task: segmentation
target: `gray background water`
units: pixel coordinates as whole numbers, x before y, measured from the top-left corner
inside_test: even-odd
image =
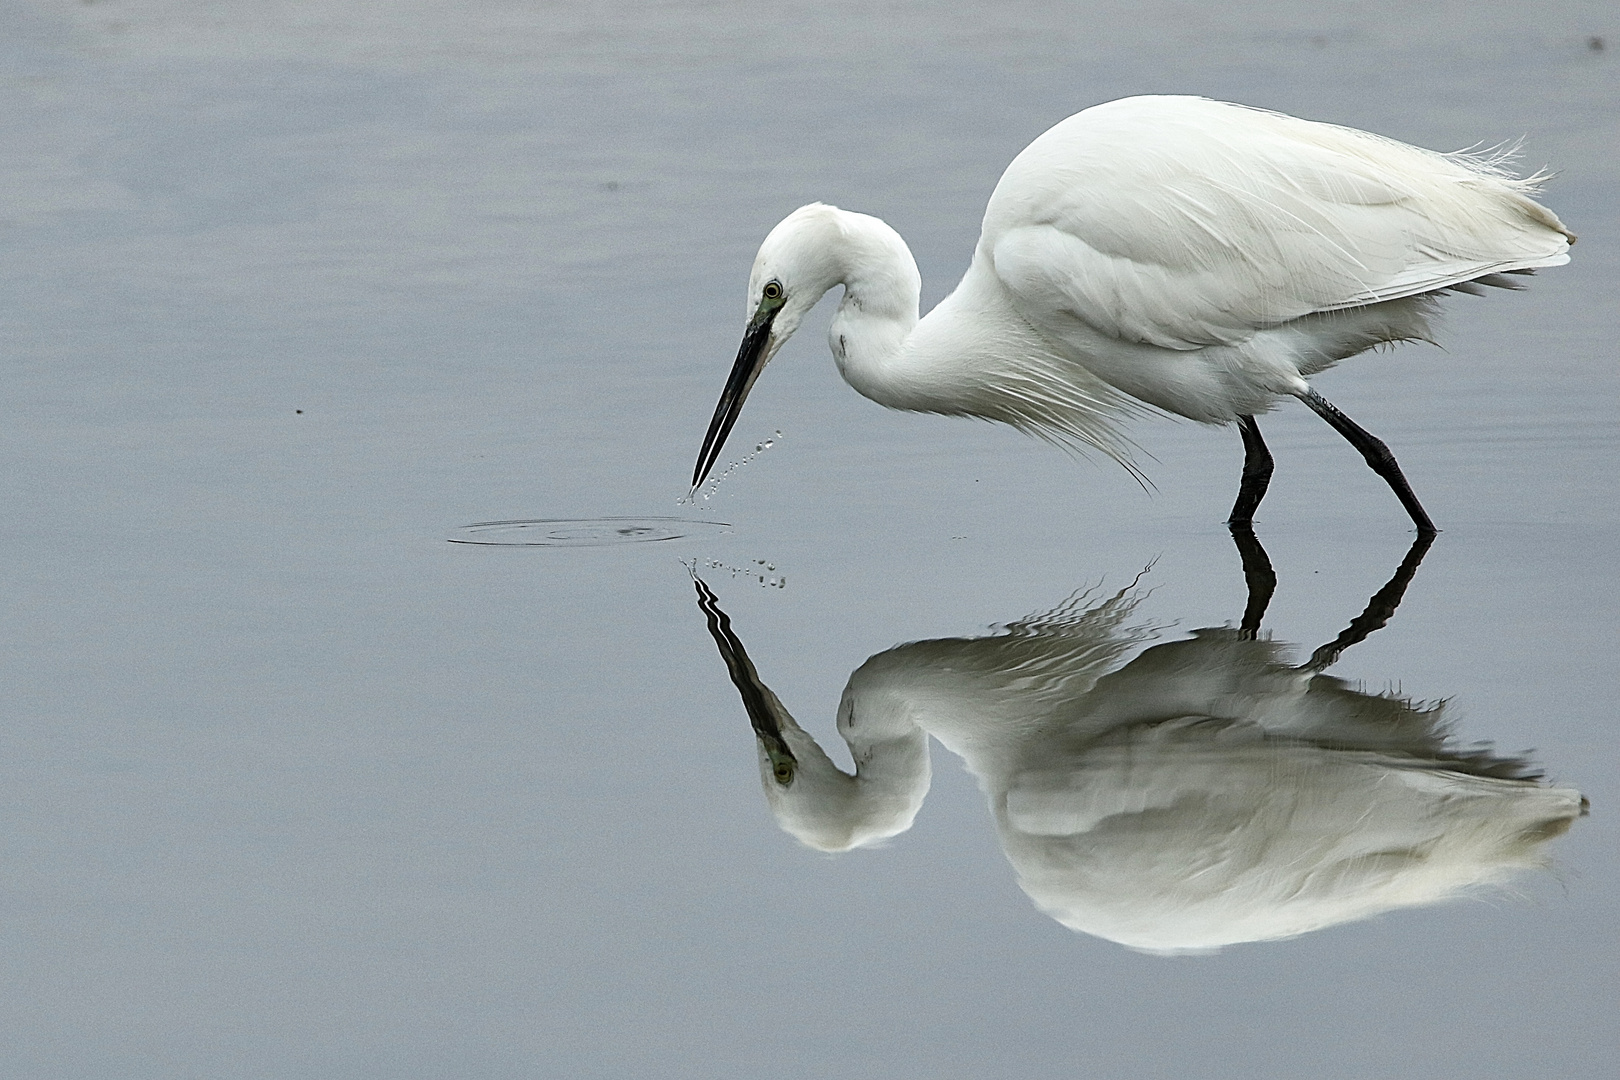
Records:
[[[1616,386],[1620,25],[1611,2],[1282,4],[252,3],[0,0],[0,356],[0,526],[6,650],[0,672],[0,1074],[22,1077],[703,1076],[1508,1077],[1604,1075],[1617,1046],[1615,654],[1620,515]],[[944,753],[917,827],[880,850],[822,857],[777,832],[761,801],[748,722],[708,637],[680,559],[777,568],[786,588],[707,570],[767,683],[822,737],[851,668],[900,640],[973,634],[1153,565],[1142,611],[1166,631],[1234,622],[1245,594],[1224,519],[1241,459],[1235,434],[1160,420],[1137,426],[1157,492],[994,427],[883,412],[839,383],[815,317],[761,380],[732,441],[742,452],[780,428],[784,438],[692,511],[675,507],[742,328],[745,276],[759,239],[789,209],[817,197],[885,217],[913,244],[931,305],[966,267],[984,201],[1006,161],[1046,126],[1086,105],[1135,92],[1195,92],[1352,125],[1441,149],[1524,138],[1524,163],[1558,171],[1546,198],[1581,237],[1572,262],[1517,294],[1451,300],[1444,344],[1358,357],[1316,384],[1392,446],[1443,532],[1391,626],[1344,656],[1340,676],[1453,704],[1461,740],[1534,751],[1549,775],[1588,794],[1593,814],[1552,845],[1555,867],[1500,894],[1196,958],[1152,958],[1062,929],[1018,891],[973,781]],[[1307,649],[1333,637],[1392,571],[1409,541],[1401,509],[1343,441],[1298,406],[1266,422],[1280,469],[1259,523],[1281,581],[1267,628]],[[732,533],[679,544],[555,551],[461,547],[444,538],[475,520],[677,513],[732,521]]]

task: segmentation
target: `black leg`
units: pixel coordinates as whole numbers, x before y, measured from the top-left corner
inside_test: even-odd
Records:
[[[1386,481],[1416,525],[1419,533],[1431,535],[1438,531],[1417,500],[1387,445],[1361,427],[1314,390],[1307,388],[1299,397],[1358,450],[1372,469]]]
[[[1303,667],[1307,670],[1320,671],[1332,665],[1347,648],[1364,640],[1372,633],[1381,628],[1392,618],[1421,562],[1433,543],[1436,535],[1433,531],[1425,532],[1420,531],[1394,575],[1369,601],[1366,607],[1335,640],[1317,649]]]
[[[1256,639],[1265,612],[1275,591],[1277,581],[1275,572],[1267,554],[1248,524],[1231,524],[1229,528],[1239,552],[1247,587],[1247,602],[1240,627],[1241,637],[1250,640]]]
[[[1245,452],[1239,492],[1227,524],[1234,527],[1252,525],[1253,515],[1266,493],[1273,471],[1273,460],[1253,416],[1239,416],[1238,425]]]

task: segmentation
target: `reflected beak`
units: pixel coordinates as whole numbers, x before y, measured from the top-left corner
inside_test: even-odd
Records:
[[[789,764],[789,776],[798,762],[784,739],[780,720],[772,706],[771,693],[761,681],[740,640],[732,629],[730,620],[719,606],[717,598],[705,583],[693,574],[700,609],[706,617],[708,628],[725,663],[732,681],[739,693],[757,739],[774,765]]]
[[[693,474],[692,488],[694,492],[708,477],[738,416],[746,398],[768,359],[768,348],[772,324],[779,307],[768,310],[763,306],[751,321],[705,437]]]

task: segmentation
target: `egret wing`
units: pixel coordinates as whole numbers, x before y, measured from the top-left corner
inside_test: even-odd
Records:
[[[1240,342],[1261,329],[1309,314],[1397,299],[1497,272],[1565,263],[1570,236],[1553,214],[1526,196],[1531,187],[1476,159],[1427,151],[1366,133],[1201,98],[1129,98],[1081,112],[1043,134],[1010,164],[987,207],[980,249],[1026,316],[1050,331],[1075,318],[1111,338],[1181,350]]]

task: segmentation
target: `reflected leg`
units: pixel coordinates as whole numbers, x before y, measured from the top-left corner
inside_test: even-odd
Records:
[[[1238,550],[1247,585],[1248,597],[1240,628],[1241,636],[1251,640],[1256,637],[1266,610],[1275,591],[1277,581],[1275,572],[1266,552],[1248,524],[1231,524],[1230,530]]]
[[[1435,540],[1436,533],[1420,531],[1394,575],[1370,600],[1366,607],[1335,640],[1317,649],[1304,666],[1305,670],[1320,671],[1335,663],[1344,650],[1361,641],[1385,625],[1394,614],[1421,562]]]
[[[1253,515],[1267,491],[1273,471],[1273,460],[1261,436],[1257,423],[1252,415],[1238,417],[1239,432],[1242,438],[1245,454],[1239,492],[1228,520],[1228,526],[1246,526],[1252,524]]]
[[[1383,478],[1397,496],[1417,527],[1419,534],[1433,534],[1438,531],[1417,500],[1387,445],[1358,425],[1314,390],[1309,388],[1297,396],[1327,422],[1358,450],[1372,469]]]

